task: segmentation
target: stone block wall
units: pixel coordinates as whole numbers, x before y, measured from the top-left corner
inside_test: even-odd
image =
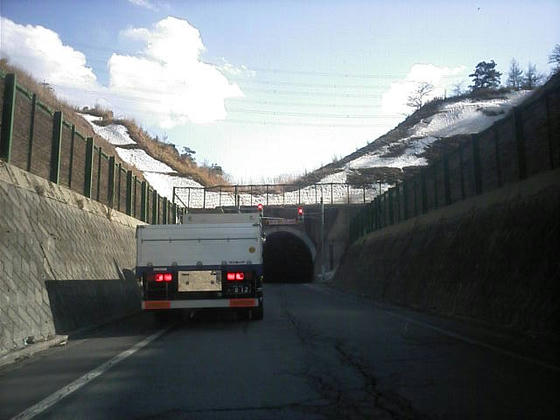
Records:
[[[111,209],[104,205],[18,168],[0,161],[0,355],[25,346],[26,342],[43,340],[58,333],[66,333],[80,328],[99,324],[140,310],[140,293],[133,274],[135,262],[135,227],[142,222]]]

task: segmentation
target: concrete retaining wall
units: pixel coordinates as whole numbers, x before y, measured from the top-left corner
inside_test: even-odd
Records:
[[[25,346],[25,342],[42,340],[54,335],[101,323],[140,310],[140,294],[132,272],[135,264],[135,228],[139,221],[115,211],[98,202],[86,198],[72,191],[0,161],[0,355]]]
[[[354,290],[382,301],[447,315],[472,318],[492,324],[552,336],[558,333],[560,264],[560,169],[537,175],[527,180],[452,205],[370,234],[354,243],[348,250],[334,280],[335,286]]]

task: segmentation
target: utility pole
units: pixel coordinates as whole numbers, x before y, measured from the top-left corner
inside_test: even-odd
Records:
[[[325,234],[324,230],[325,230],[324,226],[325,222],[324,213],[324,203],[323,194],[321,197],[321,251],[322,255],[321,256],[321,265],[322,281],[326,280],[325,279],[325,258],[326,254],[325,249]]]

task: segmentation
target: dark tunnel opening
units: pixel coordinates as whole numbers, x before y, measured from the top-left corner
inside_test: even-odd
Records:
[[[313,264],[312,255],[306,244],[299,238],[291,233],[283,232],[275,232],[267,235],[263,253],[264,273],[264,282],[271,282],[297,283],[306,282],[311,282],[313,278]]]

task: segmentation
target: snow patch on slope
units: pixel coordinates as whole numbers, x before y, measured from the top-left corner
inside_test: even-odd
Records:
[[[402,168],[410,166],[425,166],[429,163],[423,155],[426,151],[436,140],[457,135],[478,133],[488,128],[497,121],[505,117],[512,108],[524,100],[531,91],[519,91],[507,94],[504,99],[480,100],[464,100],[442,105],[435,114],[422,120],[409,129],[408,136],[381,147],[374,151],[365,154],[347,163],[341,171],[323,178],[320,182],[345,182],[348,171],[355,169],[381,167]]]
[[[125,126],[118,124],[110,124],[106,126],[99,126],[93,122],[103,119],[97,116],[86,114],[80,114],[91,126],[95,133],[100,136],[113,145],[118,146],[132,145],[136,143],[130,136]]]
[[[184,187],[203,188],[203,185],[189,178],[161,173],[148,172],[144,172],[144,177],[152,187],[157,190],[160,195],[172,200],[173,196],[173,187]],[[181,196],[185,196],[185,190],[177,190],[181,192]]]
[[[174,173],[176,172],[166,164],[150,156],[142,149],[132,149],[116,148],[117,153],[121,159],[129,164],[135,166],[139,170],[143,172]]]

